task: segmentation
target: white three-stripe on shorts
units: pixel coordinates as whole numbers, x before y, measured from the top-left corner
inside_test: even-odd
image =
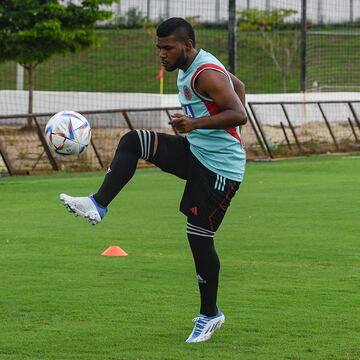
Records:
[[[221,191],[225,191],[224,190],[226,183],[226,178],[222,176],[217,174],[217,177],[214,188],[217,190]]]

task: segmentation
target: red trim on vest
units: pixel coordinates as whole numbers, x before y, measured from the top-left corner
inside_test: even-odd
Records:
[[[221,112],[221,110],[216,104],[216,103],[202,99],[201,99],[204,104],[206,107],[208,111],[211,116],[215,115]]]
[[[229,133],[229,134],[235,138],[241,143],[242,143],[241,139],[238,134],[236,130],[236,128],[229,128],[224,130]]]
[[[222,67],[215,64],[210,64],[204,64],[199,67],[195,72],[192,77],[190,83],[193,91],[197,94],[197,93],[195,90],[195,80],[199,73],[205,69],[214,69],[221,72],[228,77],[228,75],[226,69],[222,68]]]
[[[202,101],[206,107],[210,115],[211,116],[215,115],[221,112],[221,109],[213,102],[212,102],[205,100],[202,99]],[[241,139],[238,134],[235,127],[231,128],[225,129],[224,130],[236,139],[241,143],[242,143]]]

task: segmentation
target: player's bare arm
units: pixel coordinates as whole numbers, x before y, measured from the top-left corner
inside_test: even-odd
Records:
[[[229,73],[231,79],[234,86],[234,90],[240,99],[241,103],[242,101],[243,106],[245,106],[245,84],[235,76],[231,73]]]
[[[220,108],[221,112],[213,116],[197,118],[191,118],[183,114],[176,113],[172,117],[171,123],[178,132],[182,133],[186,133],[196,129],[225,129],[245,124],[247,121],[247,117],[245,109],[241,101],[239,96],[231,86],[228,77],[220,72],[209,69],[203,71],[198,77],[195,83],[196,90],[201,94],[212,99],[216,105]]]

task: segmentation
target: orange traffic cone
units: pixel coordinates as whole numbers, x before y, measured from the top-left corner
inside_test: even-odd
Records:
[[[124,250],[117,246],[111,246],[105,250],[101,255],[104,256],[128,256],[128,255]]]

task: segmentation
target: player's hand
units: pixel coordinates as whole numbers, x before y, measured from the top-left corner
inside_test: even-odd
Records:
[[[174,113],[171,117],[171,121],[168,123],[176,130],[180,133],[187,133],[195,129],[196,128],[195,123],[196,120],[183,114],[178,113]]]

